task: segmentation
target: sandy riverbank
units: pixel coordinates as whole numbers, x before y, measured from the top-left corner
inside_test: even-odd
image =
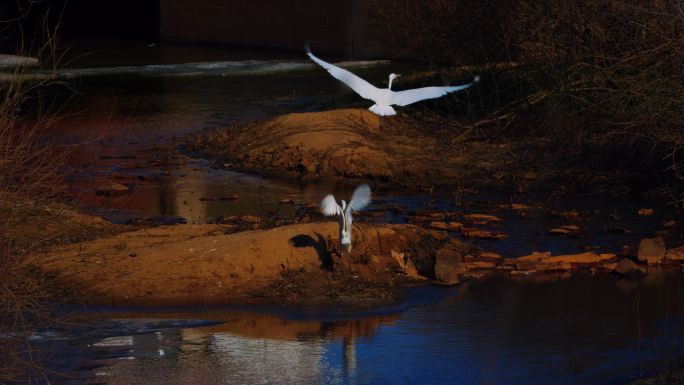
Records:
[[[449,250],[459,261],[467,247],[461,243],[448,239],[443,232],[427,230],[411,225],[355,225],[355,247],[349,255],[337,251],[337,222],[303,224],[225,234],[222,225],[180,225],[142,229],[71,245],[43,254],[33,255],[28,262],[47,275],[60,287],[68,289],[75,301],[95,304],[160,306],[247,303],[343,303],[359,307],[391,303],[397,299],[397,290],[402,287],[425,282],[433,278],[434,255],[437,249]]]
[[[288,114],[274,119],[221,129],[195,138],[187,145],[189,149],[207,155],[223,167],[289,179],[311,180],[337,178],[359,178],[409,186],[416,186],[437,184],[454,185],[465,178],[473,179],[479,177],[488,180],[501,169],[508,167],[513,159],[507,156],[508,148],[475,142],[468,143],[465,150],[462,144],[454,146],[450,139],[441,133],[422,129],[418,123],[405,117],[380,117],[366,110],[354,109],[344,109],[320,112]]]

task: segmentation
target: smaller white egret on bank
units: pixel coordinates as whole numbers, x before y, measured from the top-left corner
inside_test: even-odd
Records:
[[[391,91],[392,81],[401,75],[392,73],[389,76],[389,83],[386,89],[377,88],[361,78],[346,70],[324,61],[313,55],[307,45],[306,50],[307,55],[315,62],[325,69],[335,78],[341,81],[362,97],[373,101],[376,103],[368,109],[379,116],[385,116],[396,115],[396,111],[391,107],[392,105],[405,106],[422,100],[438,98],[450,93],[463,90],[468,88],[479,81],[479,76],[474,77],[473,82],[457,86],[425,87],[401,91]]]
[[[348,205],[343,199],[339,205],[332,194],[326,196],[322,201],[320,207],[323,214],[327,216],[339,216],[339,235],[341,244],[345,247],[346,251],[350,252],[352,245],[351,228],[352,230],[352,212],[361,210],[367,206],[371,200],[371,190],[368,185],[364,184],[357,187],[353,193]]]

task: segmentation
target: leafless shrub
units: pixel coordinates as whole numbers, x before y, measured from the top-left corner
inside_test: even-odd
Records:
[[[374,1],[377,22],[397,39],[399,44],[416,52],[420,58],[443,67],[470,65],[469,70],[483,74],[479,89],[480,99],[473,101],[472,121],[454,125],[471,133],[486,131],[492,136],[504,131],[519,138],[532,132],[538,137],[555,140],[551,145],[564,149],[556,155],[574,151],[572,161],[581,160],[588,152],[609,148],[623,161],[623,153],[632,153],[631,162],[643,159],[656,170],[672,172],[668,175],[674,180],[683,179],[681,153],[684,148],[684,0],[564,0],[552,2],[521,0],[490,2],[431,0],[415,2],[397,0],[392,2]],[[451,74],[463,72],[438,69],[436,73],[448,82]],[[567,141],[578,146],[566,146]]]
[[[41,353],[35,350],[30,337],[47,318],[49,313],[43,306],[47,296],[42,280],[29,272],[23,263],[23,257],[42,241],[40,219],[53,214],[49,208],[62,188],[60,169],[64,155],[51,139],[50,134],[59,112],[50,100],[49,93],[50,88],[61,84],[49,76],[34,76],[21,65],[0,73],[0,265],[0,361],[0,383],[15,381],[44,382],[44,372],[40,366]],[[17,56],[36,56],[43,58],[43,69],[48,71],[55,62],[55,31],[45,27],[44,45],[30,52],[20,47]],[[16,2],[20,12],[12,17],[2,17],[5,9],[0,6],[0,32],[21,30],[17,25],[36,1],[30,1],[23,7],[24,2]]]

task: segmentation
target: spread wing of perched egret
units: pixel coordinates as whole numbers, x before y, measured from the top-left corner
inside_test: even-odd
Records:
[[[327,216],[338,216],[340,229],[339,234],[341,244],[346,248],[347,252],[351,251],[352,241],[351,231],[352,225],[352,212],[361,210],[367,206],[371,200],[371,190],[368,185],[364,184],[357,187],[353,193],[348,205],[343,199],[339,205],[332,194],[326,196],[322,201],[320,207],[323,214]]]
[[[388,88],[377,88],[363,79],[346,70],[319,59],[306,46],[306,53],[313,61],[325,69],[335,78],[343,82],[363,98],[371,100],[376,103],[368,109],[381,116],[395,115],[396,111],[390,106],[394,105],[405,106],[423,100],[437,98],[441,97],[449,93],[460,91],[468,88],[479,81],[479,77],[475,77],[473,82],[456,86],[426,87],[400,91],[391,91],[392,81],[401,75],[392,73],[389,76]]]

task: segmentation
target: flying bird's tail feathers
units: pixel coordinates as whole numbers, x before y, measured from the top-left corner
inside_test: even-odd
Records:
[[[391,116],[396,115],[396,112],[391,106],[374,104],[374,105],[369,108],[370,111],[378,115],[383,116]]]

